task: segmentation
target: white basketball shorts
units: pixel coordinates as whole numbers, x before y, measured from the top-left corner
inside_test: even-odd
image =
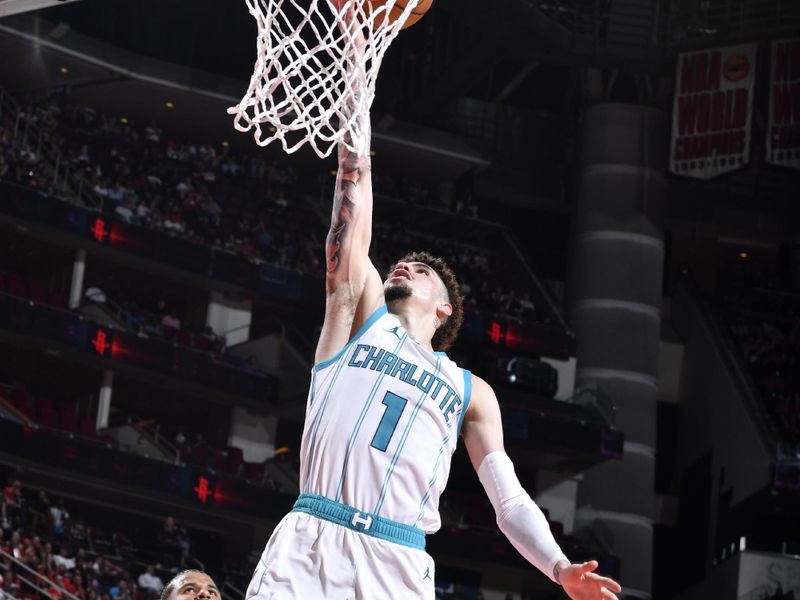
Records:
[[[350,512],[346,525],[335,522],[310,510],[300,512],[296,505],[295,510],[284,517],[274,531],[265,548],[246,592],[246,600],[391,600],[434,599],[434,560],[422,549],[380,538],[380,530],[371,522],[374,516]],[[365,526],[374,531],[368,534],[363,531]]]

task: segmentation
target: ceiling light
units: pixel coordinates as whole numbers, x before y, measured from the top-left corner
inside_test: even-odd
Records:
[[[221,143],[222,146],[227,148],[230,145],[228,141],[227,140],[223,140]]]
[[[121,123],[126,124],[128,123],[128,121],[127,117],[121,117],[120,120]]]
[[[165,106],[167,107],[165,108],[171,109],[174,107],[174,103],[171,101],[166,101]]]
[[[744,259],[748,258],[749,254],[747,252],[743,251],[742,250],[739,254],[739,257],[743,259]]]
[[[61,74],[67,74],[69,73],[69,69],[66,67],[62,66],[59,70]]]

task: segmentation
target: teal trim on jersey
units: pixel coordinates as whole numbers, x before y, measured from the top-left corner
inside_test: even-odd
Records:
[[[262,565],[264,566],[264,572],[259,579],[259,584],[254,596],[258,596],[263,583],[264,576],[268,570],[269,566],[264,560],[263,555],[259,560],[259,566]]]
[[[379,512],[385,499],[385,496],[388,489],[388,485],[399,457],[409,436],[411,429],[420,409],[428,395],[428,392],[424,392],[421,396],[416,405],[412,414],[409,419],[402,436],[383,481],[380,494],[374,510],[375,514]],[[441,359],[438,359],[433,377],[437,377],[441,370]]]
[[[472,375],[470,371],[462,368],[464,375],[464,395],[462,408],[458,424],[457,435],[460,435],[463,423],[464,417],[465,416],[471,399],[472,387]]]
[[[449,431],[443,438],[433,469],[433,473],[425,493],[420,503],[420,508],[417,519],[415,523],[415,527],[420,522],[424,515],[424,507],[430,497],[430,492],[438,476],[438,467],[445,448],[451,437],[451,432]]]
[[[316,380],[316,374],[312,369],[309,396],[307,402],[307,410],[313,407],[314,399],[315,393],[314,395]]]
[[[315,364],[313,368],[315,372],[325,368],[331,365],[345,353],[354,343],[358,339],[380,318],[388,312],[388,308],[386,304],[384,304],[378,308],[372,314],[362,325],[356,333],[345,345],[340,351],[330,358]]]
[[[301,494],[294,505],[293,512],[302,512],[347,528],[359,533],[415,549],[424,550],[426,538],[425,532],[415,527],[387,519],[371,513],[364,512],[352,507],[315,494]]]
[[[311,462],[313,458],[317,433],[333,387],[346,361],[344,359],[346,355],[342,354],[341,359],[332,376],[323,400],[322,405],[313,425],[311,440],[309,447],[308,459],[309,469],[311,468]],[[317,374],[315,373],[312,378]]]
[[[355,440],[362,425],[369,408],[373,401],[380,384],[386,375],[384,370],[376,380],[362,408],[353,431],[349,437],[346,453],[344,459],[335,501],[341,500],[346,472],[347,466],[349,462],[349,457],[355,444]],[[408,334],[406,331],[398,342],[393,352],[394,354],[398,353],[408,338]]]
[[[440,356],[442,356],[447,357],[447,353],[443,351],[434,351],[433,354]]]

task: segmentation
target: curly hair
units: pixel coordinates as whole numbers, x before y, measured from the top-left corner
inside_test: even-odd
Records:
[[[463,321],[463,297],[460,286],[453,272],[443,258],[436,257],[425,251],[410,252],[395,262],[416,262],[423,263],[433,269],[443,282],[447,291],[447,298],[452,307],[452,314],[444,319],[441,325],[437,328],[431,341],[433,349],[437,351],[445,351],[453,345]]]

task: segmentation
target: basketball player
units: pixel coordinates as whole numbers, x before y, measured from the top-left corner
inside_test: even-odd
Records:
[[[195,570],[184,570],[171,579],[163,589],[160,595],[160,600],[219,600],[220,593],[216,585],[211,577],[203,571]]]
[[[292,512],[277,526],[262,555],[247,592],[247,600],[331,599],[400,600],[434,599],[434,563],[424,550],[425,535],[439,529],[438,501],[447,481],[452,454],[461,435],[472,463],[495,510],[499,528],[524,557],[576,600],[615,600],[620,584],[594,573],[597,561],[572,565],[559,548],[542,513],[522,487],[505,452],[499,406],[492,388],[483,380],[458,366],[443,352],[453,343],[462,320],[462,299],[456,278],[443,260],[424,253],[412,253],[397,261],[384,281],[368,257],[372,226],[372,192],[369,154],[352,152],[340,144],[338,173],[330,228],[326,242],[326,311],[312,372],[301,451],[300,494]],[[368,116],[359,125],[369,132]]]

